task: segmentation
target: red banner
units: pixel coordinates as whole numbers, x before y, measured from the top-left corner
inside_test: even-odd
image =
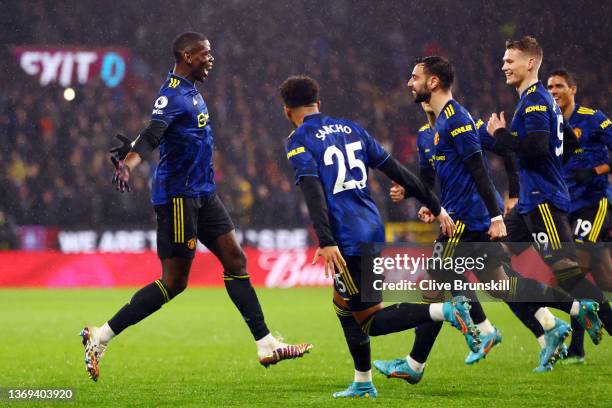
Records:
[[[111,287],[142,286],[158,278],[161,273],[161,265],[156,253],[151,251],[140,253],[93,253],[63,254],[57,251],[31,252],[10,251],[0,253],[0,287],[42,287],[55,288],[78,287]],[[254,285],[260,286],[282,288],[301,286],[331,286],[331,279],[325,279],[322,263],[311,265],[314,249],[261,251],[256,249],[246,248],[245,252],[248,260],[247,269]],[[221,265],[212,253],[198,253],[195,258],[190,275],[190,286],[223,286],[223,270]],[[552,274],[532,250],[515,260],[515,265],[522,274],[548,283],[552,278]],[[425,250],[411,247],[407,252],[416,257],[421,256]]]

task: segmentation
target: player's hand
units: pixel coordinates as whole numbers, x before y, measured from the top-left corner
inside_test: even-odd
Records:
[[[124,160],[127,155],[132,148],[131,141],[126,137],[121,134],[116,134],[116,138],[123,143],[121,145],[112,147],[109,151],[115,157],[119,160]]]
[[[396,203],[402,201],[405,197],[405,189],[401,186],[398,184],[394,182],[392,182],[392,186],[391,186],[389,194],[393,202]]]
[[[419,209],[419,210],[417,215],[418,219],[425,223],[432,223],[434,222],[436,218],[433,214],[427,207],[423,206]]]
[[[499,117],[496,113],[492,113],[487,123],[487,132],[492,136],[494,135],[495,131],[501,128],[505,128],[506,126],[506,122],[504,114],[504,111],[500,111]]]
[[[326,246],[328,247],[318,248],[316,251],[314,257],[312,261],[312,266],[316,263],[319,257],[323,257],[325,265],[325,277],[327,278],[335,276],[335,266],[341,274],[346,268],[346,262],[342,256],[339,250],[338,246]]]
[[[130,175],[129,167],[125,164],[123,160],[118,160],[115,156],[111,156],[111,161],[115,167],[115,171],[113,176],[112,183],[114,184],[117,191],[121,191],[122,193],[125,191],[130,192],[130,187],[128,183]]]
[[[576,181],[577,184],[588,184],[597,174],[595,170],[593,169],[577,169],[575,170],[574,171],[574,177]]]
[[[503,216],[506,217],[510,212],[517,204],[518,202],[518,198],[506,198],[504,202],[504,212]]]
[[[506,227],[503,221],[501,218],[496,220],[492,220],[490,226],[488,233],[491,240],[498,240],[503,238],[507,236]]]
[[[441,229],[442,233],[450,238],[454,236],[456,227],[452,219],[445,209],[441,207],[441,212],[436,218],[440,224]]]

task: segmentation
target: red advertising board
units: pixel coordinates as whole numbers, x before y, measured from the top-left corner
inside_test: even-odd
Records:
[[[0,287],[43,287],[50,288],[83,287],[111,287],[142,286],[158,278],[161,271],[160,263],[155,252],[149,251],[138,253],[85,253],[65,254],[55,251],[29,252],[9,251],[0,253]],[[244,250],[248,259],[247,268],[253,283],[258,286],[272,287],[331,286],[331,279],[325,279],[322,262],[311,266],[314,249],[261,251],[256,249],[248,248]],[[195,258],[190,276],[190,286],[223,286],[223,269],[212,253],[198,253]],[[515,266],[524,275],[547,283],[552,280],[552,274],[532,250],[515,260]],[[406,251],[416,257],[423,255],[424,249],[412,248]]]

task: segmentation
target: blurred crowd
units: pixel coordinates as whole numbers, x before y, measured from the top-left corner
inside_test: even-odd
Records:
[[[132,177],[133,193],[116,193],[111,186],[112,167],[107,152],[116,142],[114,135],[121,132],[133,139],[148,122],[157,91],[173,64],[170,46],[173,38],[182,31],[197,30],[209,37],[216,62],[208,80],[198,86],[210,109],[216,148],[214,160],[218,192],[239,227],[282,228],[305,225],[305,210],[284,153],[284,141],[292,129],[283,116],[277,86],[290,74],[305,73],[319,80],[323,112],[351,119],[361,123],[394,155],[416,171],[416,132],[426,119],[405,87],[416,55],[443,54],[455,63],[457,78],[454,97],[470,109],[474,117],[486,119],[492,111],[512,112],[518,96],[505,85],[500,69],[505,39],[534,33],[544,46],[545,61],[542,73],[562,65],[576,72],[579,79],[579,102],[609,112],[610,46],[598,29],[574,31],[583,19],[592,27],[605,27],[605,3],[581,8],[581,1],[559,1],[553,10],[541,3],[529,4],[507,1],[494,9],[486,2],[471,8],[445,0],[426,7],[390,1],[310,1],[280,2],[231,0],[205,3],[186,0],[173,3],[130,1],[111,11],[97,1],[56,2],[38,1],[11,3],[1,29],[9,44],[119,46],[130,49],[129,80],[115,89],[93,82],[77,88],[75,101],[67,102],[57,84],[43,87],[22,72],[6,48],[2,60],[9,75],[0,80],[0,191],[5,218],[18,225],[46,225],[66,228],[151,227],[155,225],[149,198],[149,177],[155,162],[140,166]],[[415,219],[416,203],[393,206],[387,198],[388,182],[370,172],[371,188],[385,218],[395,220]],[[500,160],[491,159],[493,180],[502,191],[506,186]]]

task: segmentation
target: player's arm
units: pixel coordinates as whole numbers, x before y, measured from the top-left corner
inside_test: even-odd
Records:
[[[497,239],[502,238],[506,235],[506,231],[502,216],[497,201],[493,184],[488,175],[482,154],[482,147],[477,130],[473,129],[459,133],[451,138],[454,148],[461,158],[466,168],[470,173],[475,183],[476,188],[484,203],[488,211],[491,218],[491,225],[489,231],[490,239]],[[451,119],[452,128],[460,129],[469,128],[470,123],[466,123],[465,118],[460,118]]]
[[[482,148],[499,156],[502,160],[506,175],[508,184],[508,197],[505,202],[504,216],[517,204],[520,190],[518,167],[515,154],[510,150],[504,147],[495,140],[495,138],[488,133],[486,127],[481,119],[476,124],[477,129]]]
[[[291,163],[295,174],[295,181],[302,191],[311,221],[319,242],[319,247],[315,254],[312,264],[320,257],[324,258],[326,277],[333,276],[335,267],[341,272],[347,266],[340,252],[336,241],[333,236],[329,216],[329,210],[323,187],[319,178],[317,165],[310,151],[298,140],[298,136],[291,136],[286,146],[287,157]]]
[[[549,146],[550,130],[551,124],[548,110],[549,108],[541,98],[536,95],[529,96],[525,105],[517,115],[521,115],[525,124],[526,134],[524,137],[515,137],[509,130],[505,128],[506,122],[503,111],[498,117],[496,113],[492,114],[487,125],[487,131],[494,136],[497,141],[501,146],[511,150],[528,162],[535,163],[549,154]]]

